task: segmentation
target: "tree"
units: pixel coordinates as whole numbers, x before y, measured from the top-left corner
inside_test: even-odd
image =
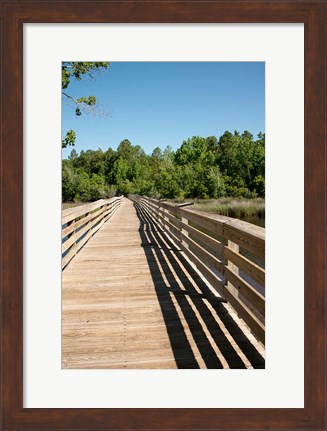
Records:
[[[75,106],[75,116],[81,116],[83,111],[89,113],[94,112],[94,108],[97,102],[96,97],[92,95],[88,96],[83,96],[79,98],[75,98],[70,94],[66,90],[70,84],[72,79],[81,80],[83,76],[87,75],[93,77],[94,73],[95,73],[108,68],[110,64],[109,62],[62,62],[62,95],[71,101]],[[62,148],[65,148],[70,145],[74,146],[76,141],[76,134],[71,128],[62,139]]]
[[[121,141],[117,149],[117,153],[118,157],[122,157],[124,160],[129,161],[130,161],[133,155],[133,147],[131,143],[128,139],[123,139],[125,140]]]
[[[218,165],[213,167],[210,167],[208,171],[207,176],[208,189],[209,195],[216,199],[217,198],[224,196],[226,191],[225,188],[225,184],[221,174],[219,171]]]
[[[78,154],[75,149],[73,149],[68,157],[69,160],[73,160],[77,158],[78,156]]]
[[[71,165],[70,161],[66,160],[63,160],[62,165],[62,199],[64,202],[67,201],[72,201],[75,197],[77,192],[75,184],[75,173],[73,168]]]
[[[184,165],[190,162],[193,162],[200,159],[204,159],[206,154],[206,143],[205,139],[198,136],[194,136],[188,140],[183,142],[180,148],[176,151],[175,158],[175,162],[179,165]]]
[[[105,171],[105,156],[101,149],[99,148],[98,150],[94,151],[91,152],[90,157],[90,172],[93,174],[103,175]]]
[[[89,188],[90,195],[90,199],[93,200],[97,200],[106,196],[106,191],[104,177],[97,174],[93,173],[90,178],[90,190]]]
[[[122,157],[118,157],[114,163],[113,168],[113,180],[116,185],[117,183],[118,188],[128,179],[127,176],[129,167],[127,162]]]
[[[105,168],[104,173],[106,181],[107,184],[111,185],[115,184],[113,176],[114,176],[113,171],[114,164],[117,158],[116,152],[111,148],[109,148],[104,154],[104,160]]]
[[[233,134],[229,131],[225,131],[225,133],[220,137],[218,145],[217,159],[220,170],[223,174],[229,176],[233,177],[239,173],[238,157],[237,156],[238,152],[238,148],[239,134]]]

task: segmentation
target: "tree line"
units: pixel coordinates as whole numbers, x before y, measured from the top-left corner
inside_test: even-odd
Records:
[[[62,161],[62,201],[91,201],[120,194],[126,195],[130,193],[165,198],[217,198],[226,196],[252,198],[265,196],[265,134],[259,133],[256,140],[251,133],[244,131],[242,134],[236,131],[232,133],[227,131],[218,139],[214,136],[205,138],[197,136],[185,140],[177,150],[173,151],[169,146],[163,151],[158,147],[154,149],[151,155],[147,155],[139,145],[134,146],[129,140],[123,140],[119,145],[116,151],[111,148],[104,152],[100,149],[83,151],[79,155],[74,148],[68,158]]]

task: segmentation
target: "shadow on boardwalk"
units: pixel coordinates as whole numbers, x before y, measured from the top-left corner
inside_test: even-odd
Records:
[[[170,240],[164,232],[136,202],[135,205],[136,212],[140,222],[139,232],[157,295],[175,359],[177,368],[183,369],[190,368],[200,368],[193,348],[184,328],[187,324],[197,350],[200,354],[206,367],[211,369],[230,368],[239,369],[252,368],[264,368],[264,358],[246,336],[230,314],[220,298],[215,296],[189,262]]]

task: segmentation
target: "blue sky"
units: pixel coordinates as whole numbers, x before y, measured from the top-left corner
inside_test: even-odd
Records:
[[[100,111],[104,109],[105,115],[96,116],[84,114],[76,118],[73,105],[67,105],[67,100],[63,96],[62,117],[62,130],[63,136],[69,128],[75,130],[77,136],[76,145],[63,150],[63,158],[67,157],[73,147],[77,151],[100,148],[104,151],[111,147],[115,150],[122,140],[129,139],[133,145],[140,145],[148,155],[158,146],[163,149],[169,144],[174,151],[188,138],[195,136],[205,137],[214,135],[218,138],[227,130],[233,132],[247,130],[256,136],[260,131],[265,132],[265,67],[263,62],[113,62],[106,71],[102,72],[93,79],[87,77],[79,81],[72,80],[66,91],[74,97],[96,95]]]

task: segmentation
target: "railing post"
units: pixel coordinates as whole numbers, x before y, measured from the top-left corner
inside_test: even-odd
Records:
[[[164,229],[164,225],[163,221],[164,217],[164,208],[160,205],[162,205],[160,200],[158,200],[158,218],[159,228],[160,226],[163,230]]]
[[[238,289],[230,282],[228,280],[226,284],[230,292],[231,292],[237,297],[239,296],[239,292]],[[229,269],[231,271],[238,275],[239,273],[239,268],[229,260],[227,260],[227,263],[225,263]],[[236,253],[239,253],[239,245],[235,243],[230,240],[228,240],[228,248],[232,250]]]
[[[65,254],[67,254],[71,252],[73,250],[74,255],[75,255],[77,251],[76,236],[76,231],[75,228],[72,232],[67,235],[67,239],[64,244],[62,241],[62,246],[71,238],[75,236],[74,241],[65,252]],[[67,223],[67,227],[74,225],[76,223],[76,219],[74,219],[68,222]],[[62,269],[64,269],[64,268],[68,263],[69,262],[65,263],[64,264],[63,257],[61,261],[62,263]]]
[[[106,205],[106,210],[103,212],[107,212],[108,210],[108,213],[106,217],[107,217],[107,221],[108,220],[111,218],[112,214],[112,210],[111,205],[112,205],[112,201],[109,201]]]
[[[72,237],[76,236],[76,231],[75,229],[69,234],[68,235],[68,239],[72,238]],[[76,219],[74,219],[66,224],[68,225],[66,226],[70,226],[75,224],[76,223]],[[76,247],[76,237],[75,240],[73,244],[71,245],[67,251],[68,251]]]
[[[189,246],[187,242],[183,239],[183,235],[187,237],[189,236],[188,232],[187,230],[183,228],[183,224],[181,224],[181,237],[180,239],[182,243],[186,249],[189,249]],[[182,216],[180,221],[186,225],[190,224],[189,223],[189,220],[185,217]]]
[[[86,234],[92,229],[92,225],[93,223],[92,216],[88,223],[86,224],[87,228]],[[92,212],[88,212],[86,213],[85,213],[83,217],[85,218],[89,216],[91,213]]]
[[[67,228],[69,225],[69,227],[75,224],[76,220],[77,219],[75,219],[71,220],[71,221],[67,223]],[[74,234],[75,236],[75,229],[70,233],[69,233],[67,237],[68,237],[69,240]]]
[[[157,223],[160,223],[159,213],[160,209],[160,204],[159,200],[157,200],[156,205],[157,205],[156,218]]]

